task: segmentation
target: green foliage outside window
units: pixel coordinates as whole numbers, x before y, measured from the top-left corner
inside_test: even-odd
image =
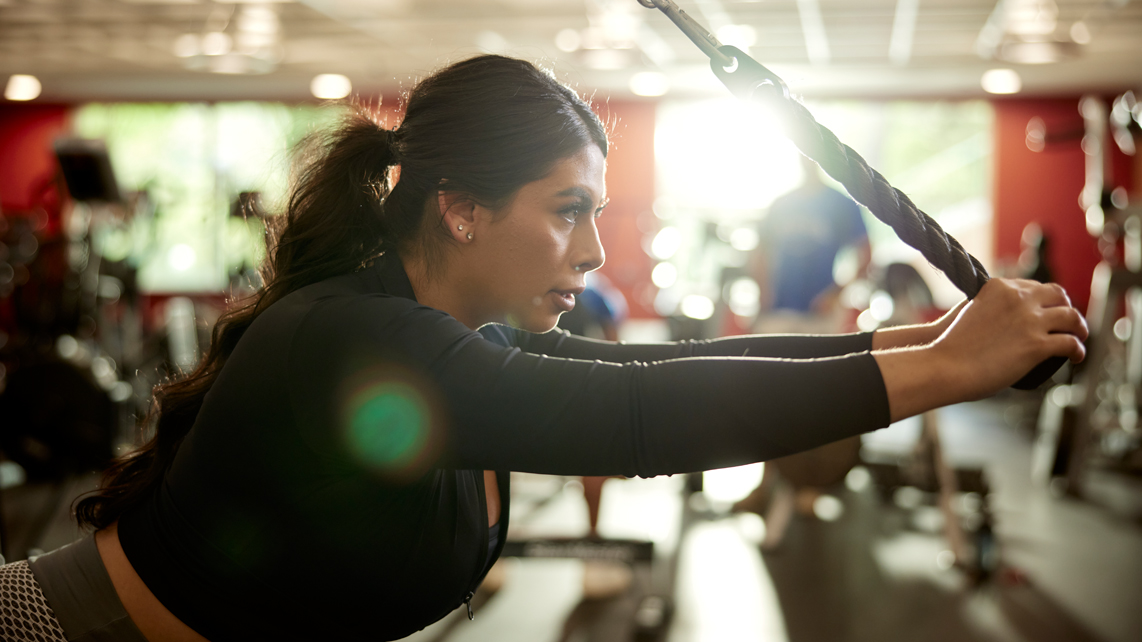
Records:
[[[140,287],[149,292],[222,291],[232,275],[256,265],[264,255],[261,221],[229,217],[231,204],[240,192],[261,192],[263,207],[270,216],[282,211],[287,193],[292,148],[308,133],[330,124],[342,114],[338,108],[245,102],[238,103],[116,104],[89,104],[76,111],[73,129],[78,136],[105,140],[122,190],[147,193],[145,204],[135,209],[131,221],[124,225],[105,225],[94,231],[97,246],[108,259],[130,261],[139,268]]]

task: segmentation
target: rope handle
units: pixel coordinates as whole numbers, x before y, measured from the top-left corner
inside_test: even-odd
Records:
[[[808,157],[820,165],[825,172],[844,186],[854,200],[866,206],[876,218],[890,226],[904,242],[918,250],[931,264],[945,273],[953,283],[969,298],[974,298],[990,277],[982,264],[965,250],[957,240],[946,233],[938,223],[914,204],[906,194],[894,187],[853,149],[840,141],[834,133],[816,121],[812,114],[798,101],[790,97],[783,83],[770,71],[735,47],[722,45],[718,50],[737,61],[731,72],[712,60],[711,67],[715,74],[738,97],[761,105],[776,116],[786,135]]]
[[[791,97],[783,81],[771,71],[734,46],[718,46],[719,53],[734,64],[725,67],[718,58],[711,58],[711,69],[735,96],[761,105],[776,116],[786,135],[805,155],[820,165],[825,172],[844,186],[855,201],[866,206],[877,219],[890,226],[902,241],[921,252],[927,261],[946,275],[971,300],[990,278],[984,266],[927,214],[916,206],[906,194],[894,187],[853,149],[840,141],[832,131],[817,122],[805,106]],[[1035,389],[1052,376],[1066,361],[1066,357],[1052,357],[1037,366],[1012,386],[1024,390]]]
[[[716,38],[670,0],[637,0],[642,6],[662,11],[684,34],[710,58],[711,70],[736,97],[768,107],[784,126],[785,133],[805,155],[820,165],[827,174],[842,184],[854,199],[867,207],[877,219],[889,225],[906,244],[918,250],[935,267],[940,270],[971,300],[991,277],[981,263],[969,253],[933,219],[914,204],[908,196],[893,186],[858,154],[817,121],[800,102],[792,98],[782,79],[736,47],[721,45]],[[1066,361],[1066,357],[1051,357],[1038,365],[1012,386],[1018,389],[1027,390],[1035,389],[1052,376]]]

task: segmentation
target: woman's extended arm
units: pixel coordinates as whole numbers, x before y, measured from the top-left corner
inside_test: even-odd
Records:
[[[1023,280],[993,279],[986,284],[974,300],[960,305],[937,323],[946,326],[944,332],[929,344],[916,347],[875,348],[873,353],[883,377],[893,421],[948,404],[982,398],[1012,384],[1049,356],[1065,356],[1076,362],[1085,356],[1084,342],[1089,332],[1082,315],[1072,307],[1064,290],[1060,286]]]
[[[644,344],[626,344],[585,338],[572,335],[561,329],[538,335],[503,327],[489,327],[481,331],[486,335],[501,334],[512,337],[506,341],[531,353],[566,358],[627,363],[634,361],[648,362],[699,356],[726,356],[806,359],[838,356],[864,351],[927,345],[942,335],[963,308],[965,301],[933,323],[878,329],[874,332],[827,335],[794,334],[772,335],[747,335],[713,339]]]
[[[481,329],[485,336],[499,332],[512,338],[507,341],[530,353],[572,359],[609,361],[614,363],[651,362],[692,357],[759,357],[797,359],[807,359],[836,356],[867,351],[875,347],[872,333],[860,333],[833,335],[748,335],[705,340],[687,340],[662,343],[628,344],[597,340],[571,335],[560,328],[544,334],[533,334],[500,326]]]
[[[956,319],[968,301],[964,300],[955,306],[937,320],[930,323],[879,328],[873,333],[872,344],[872,350],[885,350],[894,348],[917,347],[930,344],[940,337]]]
[[[445,314],[407,301],[352,298],[324,303],[320,314],[311,315],[294,341],[289,372],[297,374],[291,394],[303,432],[311,432],[318,448],[340,448],[338,426],[363,392],[420,396],[409,408],[422,408],[437,437],[423,438],[442,447],[428,464],[439,467],[528,471],[542,473],[652,475],[722,467],[787,455],[869,430],[940,405],[979,398],[1011,384],[1042,359],[1057,354],[1081,359],[1085,325],[1059,288],[1022,281],[993,281],[953,319],[938,340],[919,348],[897,348],[815,359],[697,357],[623,363],[560,358],[532,354],[484,340]],[[392,409],[376,407],[389,413],[406,408],[403,401]]]
[[[356,430],[343,422],[359,417],[419,419],[432,436],[419,433],[411,442],[425,443],[423,465],[442,468],[527,471],[540,473],[645,476],[718,468],[783,456],[888,425],[887,397],[877,363],[868,351],[818,359],[696,357],[622,363],[543,356],[486,340],[444,313],[400,299],[350,297],[324,300],[302,324],[290,344],[290,398],[302,438],[324,456],[343,457],[344,436]]]

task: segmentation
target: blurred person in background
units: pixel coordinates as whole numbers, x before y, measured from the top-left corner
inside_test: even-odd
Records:
[[[646,477],[739,465],[788,455],[874,429],[934,407],[986,396],[1006,387],[1051,354],[1082,359],[1085,324],[1059,287],[993,278],[972,302],[929,324],[837,336],[760,336],[642,345],[577,338],[552,328],[584,289],[584,276],[605,261],[595,221],[606,203],[605,170],[608,139],[601,121],[575,92],[526,61],[483,55],[451,65],[420,81],[410,92],[403,122],[390,131],[362,112],[315,141],[276,229],[260,291],[217,321],[208,353],[193,373],[156,387],[148,441],[109,468],[99,490],[77,502],[77,519],[94,534],[28,562],[0,566],[0,583],[14,627],[24,627],[24,605],[33,603],[53,639],[182,640],[392,640],[407,636],[466,604],[502,549],[509,517],[509,472]]]
[[[759,228],[759,247],[750,257],[751,272],[761,290],[760,311],[753,328],[758,333],[792,333],[833,334],[853,330],[838,297],[846,283],[836,283],[834,266],[843,252],[852,251],[856,265],[848,281],[866,278],[872,251],[859,207],[852,199],[823,183],[817,163],[800,155],[803,179],[798,187],[774,200]],[[861,438],[855,436],[808,451],[772,461],[765,466],[761,483],[745,498],[735,504],[733,510],[754,512],[765,516],[767,529],[762,548],[771,551],[779,546],[794,512],[812,516],[814,503],[824,489],[841,481],[858,459]]]
[[[856,268],[847,278],[853,280],[866,277],[871,257],[868,235],[858,206],[851,198],[826,185],[821,178],[819,167],[805,156],[800,156],[804,180],[798,187],[774,200],[760,226],[758,248],[750,257],[751,272],[761,289],[760,311],[753,330],[762,333],[798,332],[803,333],[834,333],[847,330],[840,316],[837,295],[847,283],[836,283],[833,266],[845,250],[854,252]]]

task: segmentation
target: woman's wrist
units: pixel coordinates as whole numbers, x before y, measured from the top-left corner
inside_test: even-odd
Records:
[[[872,339],[872,350],[885,350],[901,348],[926,346],[935,341],[945,329],[934,323],[905,326],[896,326],[885,328],[879,328],[874,331]]]
[[[958,376],[955,360],[949,357],[939,344],[876,350],[872,352],[881,372],[888,398],[891,418],[893,422],[942,406],[966,400],[962,384],[962,378]]]
[[[896,326],[874,330],[872,344],[872,350],[878,350],[916,346],[923,346],[932,344],[947,330],[961,311],[967,301],[965,300],[958,304],[937,320],[929,323],[905,326]]]

